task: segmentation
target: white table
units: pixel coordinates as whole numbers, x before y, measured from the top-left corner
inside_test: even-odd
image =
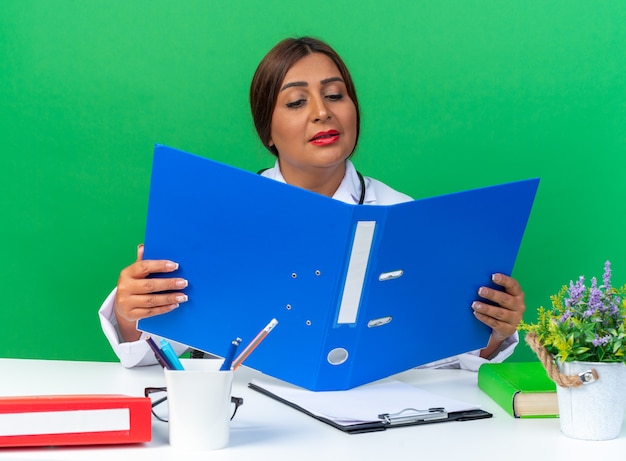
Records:
[[[626,455],[626,425],[619,439],[600,442],[581,441],[565,437],[560,432],[558,419],[514,419],[502,410],[476,386],[476,373],[458,370],[414,370],[394,376],[398,379],[435,393],[478,404],[495,416],[489,419],[463,422],[452,422],[391,429],[381,432],[349,435],[248,388],[249,379],[263,375],[242,366],[236,373],[233,394],[244,397],[245,402],[233,420],[230,446],[219,451],[196,453],[174,449],[168,446],[167,424],[153,420],[153,440],[148,444],[96,447],[26,448],[0,448],[0,459],[23,460],[124,460],[143,461],[212,459],[217,460],[293,460],[297,461],[374,460],[486,460],[527,461],[533,459],[623,459]],[[157,366],[125,369],[117,363],[11,359],[0,359],[0,395],[14,395],[76,393],[120,393],[143,396],[144,387],[164,385],[163,371]]]

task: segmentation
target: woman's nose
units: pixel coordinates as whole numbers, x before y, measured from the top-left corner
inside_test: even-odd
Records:
[[[331,113],[327,106],[326,107],[325,101],[321,98],[313,98],[311,106],[312,110],[311,111],[311,117],[314,122],[321,122],[326,121],[331,118]]]

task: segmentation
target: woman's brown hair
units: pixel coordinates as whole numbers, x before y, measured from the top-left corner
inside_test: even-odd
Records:
[[[355,87],[349,71],[341,58],[329,45],[322,41],[311,37],[286,38],[272,48],[262,60],[256,70],[250,86],[250,103],[253,120],[259,137],[264,146],[273,154],[277,156],[278,152],[275,146],[270,146],[272,116],[276,103],[281,84],[290,68],[302,58],[313,53],[322,53],[331,59],[337,67],[344,81],[348,95],[355,105],[357,118],[356,137],[354,150],[358,141],[360,126],[360,112]]]

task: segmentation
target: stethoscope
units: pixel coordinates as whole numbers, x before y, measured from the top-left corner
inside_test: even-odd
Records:
[[[365,183],[364,178],[360,172],[356,170],[357,175],[359,179],[361,191],[360,194],[360,198],[358,204],[363,204],[364,202],[366,187]]]
[[[359,205],[364,203],[364,201],[366,189],[364,178],[360,172],[356,171],[360,184],[360,197],[358,203]],[[261,174],[269,168],[265,168],[258,171],[257,174]]]

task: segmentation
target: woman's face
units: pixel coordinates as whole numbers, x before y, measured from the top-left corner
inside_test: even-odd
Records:
[[[296,62],[286,75],[279,92],[272,117],[270,145],[274,145],[278,151],[282,175],[304,171],[315,171],[320,168],[344,168],[344,162],[352,152],[356,143],[357,127],[356,107],[347,93],[345,84],[337,67],[329,57],[320,53],[313,53]]]

